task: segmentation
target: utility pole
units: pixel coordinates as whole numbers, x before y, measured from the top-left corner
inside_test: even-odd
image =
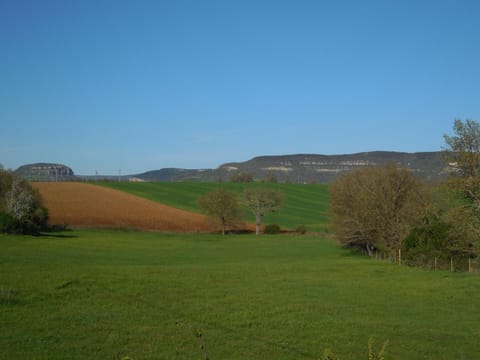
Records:
[[[119,176],[118,174],[118,182],[122,181],[121,180],[121,169],[119,169],[118,172]]]

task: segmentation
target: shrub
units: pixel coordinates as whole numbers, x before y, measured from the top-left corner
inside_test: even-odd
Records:
[[[230,180],[231,182],[242,183],[250,183],[254,181],[253,175],[247,172],[241,172],[239,173],[235,173],[230,176]]]
[[[43,206],[43,202],[39,191],[33,188],[29,182],[16,176],[14,173],[0,169],[0,232],[31,234],[35,235],[46,227],[48,218],[47,209]]]
[[[478,257],[480,253],[480,244],[478,240],[478,234],[473,225],[476,222],[475,215],[471,213],[464,207],[451,208],[447,213],[432,214],[424,220],[424,224],[413,228],[404,240],[402,248],[404,254],[404,258],[409,264],[414,265],[429,266],[434,259],[449,261],[453,259],[465,262],[468,258],[472,259]]]
[[[296,233],[302,235],[306,234],[307,230],[306,226],[304,225],[300,225],[295,229]]]
[[[9,288],[5,288],[1,287],[0,290],[0,304],[7,305],[13,305],[19,303],[18,293],[15,289]]]
[[[11,215],[7,213],[3,212],[0,211],[0,233],[15,233],[18,231],[19,225],[16,219]]]
[[[276,234],[280,233],[280,226],[276,224],[269,224],[265,226],[264,231],[265,234]]]
[[[34,235],[47,228],[48,214],[48,210],[43,207],[37,207],[29,214],[25,218],[22,222],[22,232],[26,234],[30,234]]]

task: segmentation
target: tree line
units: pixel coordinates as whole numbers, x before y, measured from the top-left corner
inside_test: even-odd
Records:
[[[368,167],[341,176],[330,187],[331,199],[332,223],[336,237],[344,245],[360,249],[371,256],[380,253],[393,253],[400,250],[404,260],[416,265],[424,265],[433,258],[446,261],[476,259],[480,253],[480,124],[472,120],[455,120],[453,128],[454,136],[444,135],[444,159],[446,168],[450,169],[450,176],[443,182],[435,185],[422,183],[408,170],[392,164],[382,167]]]

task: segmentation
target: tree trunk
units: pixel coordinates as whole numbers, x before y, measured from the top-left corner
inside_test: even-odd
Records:
[[[259,235],[260,233],[261,216],[258,213],[256,216],[256,235]]]
[[[373,254],[373,250],[374,250],[373,246],[369,245],[371,244],[366,244],[366,248],[368,253],[368,257],[369,256],[371,257]]]

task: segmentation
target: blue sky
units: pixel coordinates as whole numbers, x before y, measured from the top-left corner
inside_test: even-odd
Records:
[[[168,167],[201,168],[216,167],[225,162],[246,160],[259,155],[305,153],[333,154],[380,150],[403,151],[438,151],[443,144],[443,134],[450,133],[455,118],[480,120],[480,2],[476,0],[321,1],[201,0],[142,1],[68,0],[50,1],[0,0],[0,163],[9,168],[35,162],[59,162],[70,166],[77,174],[115,174],[120,168],[124,174]]]

